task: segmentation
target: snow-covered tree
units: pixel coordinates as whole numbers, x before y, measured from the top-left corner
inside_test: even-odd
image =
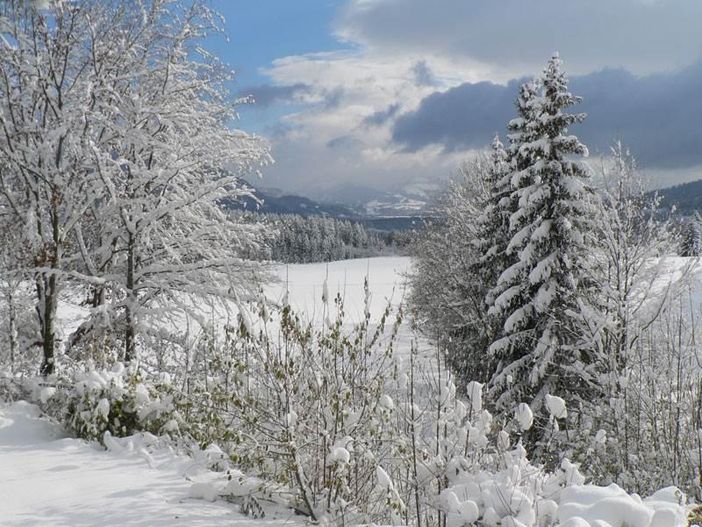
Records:
[[[659,214],[660,197],[646,192],[643,179],[637,168],[635,159],[620,141],[612,146],[610,160],[602,165],[597,178],[603,182],[596,216],[595,229],[602,255],[594,269],[601,314],[606,322],[599,321],[595,327],[603,329],[603,352],[610,364],[605,370],[619,374],[627,365],[627,357],[631,354],[636,341],[640,336],[640,329],[650,324],[650,318],[641,315],[642,310],[654,295],[663,301],[662,291],[652,293],[651,286],[664,271],[660,257],[674,252],[674,242],[670,221]]]
[[[36,324],[31,302],[32,296],[27,281],[32,277],[27,275],[26,270],[30,264],[31,253],[22,243],[22,228],[14,214],[0,210],[0,364],[8,365],[12,371],[19,365],[24,364],[35,357],[36,339]]]
[[[503,234],[504,238],[500,241],[495,235],[494,247],[488,247],[484,257],[490,257],[496,267],[494,277],[487,282],[488,291],[485,300],[489,308],[489,316],[496,328],[495,339],[503,336],[506,319],[514,309],[526,302],[522,268],[526,265],[520,261],[517,250],[511,243],[511,235],[521,223],[521,219],[513,215],[519,211],[519,192],[533,183],[531,174],[527,169],[535,160],[531,151],[521,147],[534,139],[536,131],[528,124],[536,120],[538,108],[536,103],[538,94],[538,84],[536,80],[521,84],[515,104],[518,116],[508,123],[509,137],[509,146],[507,151],[508,171],[504,187],[495,189],[505,195],[493,205],[506,220]],[[504,349],[500,358],[501,362],[510,361]],[[500,302],[496,306],[495,301],[499,298]],[[510,268],[510,274],[504,274]],[[500,261],[495,260],[501,255]]]
[[[592,358],[582,339],[581,322],[582,306],[588,284],[588,254],[593,247],[592,230],[593,194],[590,188],[588,168],[577,158],[587,156],[587,148],[574,136],[568,134],[568,128],[584,119],[585,115],[568,113],[567,109],[581,100],[568,92],[566,75],[562,72],[560,60],[556,54],[548,63],[538,83],[538,96],[531,95],[531,87],[523,88],[519,103],[520,119],[510,125],[517,132],[512,136],[513,198],[518,200],[518,209],[510,216],[511,238],[506,251],[516,253],[518,260],[500,276],[498,286],[502,291],[495,299],[493,311],[504,316],[504,334],[491,345],[490,350],[503,362],[491,384],[499,405],[525,401],[540,408],[546,394],[559,393],[572,400],[591,392],[592,375],[589,370]]]
[[[117,39],[93,41],[98,53],[121,58],[120,70],[130,72],[110,79],[111,84],[94,90],[103,107],[97,118],[107,138],[101,148],[93,148],[92,160],[107,197],[96,217],[107,233],[95,250],[99,254],[109,254],[113,260],[110,272],[102,277],[110,288],[112,317],[124,331],[125,359],[135,358],[137,336],[149,330],[163,331],[157,327],[171,316],[191,312],[202,299],[218,299],[225,308],[230,300],[237,304],[258,289],[257,269],[240,256],[256,243],[257,225],[237,223],[219,206],[223,200],[248,196],[251,191],[240,183],[238,176],[267,160],[267,150],[260,140],[229,126],[237,115],[223,84],[231,77],[216,60],[199,52],[198,41],[217,26],[212,12],[200,2],[184,3],[153,0],[145,13],[124,14],[120,24],[105,29]]]
[[[696,212],[693,217],[687,218],[683,223],[681,232],[680,255],[688,257],[694,256],[697,257],[702,255],[702,219]]]
[[[416,256],[412,278],[412,288],[409,303],[421,328],[440,344],[452,369],[457,373],[461,383],[473,380],[486,381],[491,375],[490,357],[484,352],[490,340],[492,324],[488,318],[485,300],[487,285],[480,270],[481,216],[489,197],[490,179],[496,179],[495,157],[481,156],[463,165],[460,176],[452,183],[438,210],[443,217],[437,224],[429,225],[415,248]],[[501,158],[498,147],[495,154]]]
[[[254,282],[254,268],[241,259],[239,249],[255,242],[256,226],[235,225],[219,208],[220,201],[247,194],[237,176],[269,158],[261,140],[231,128],[236,108],[225,87],[230,75],[217,60],[201,50],[197,43],[207,34],[218,30],[218,17],[200,1],[150,0],[135,2],[52,2],[45,5],[17,0],[0,5],[0,96],[5,132],[0,139],[2,198],[7,207],[25,223],[25,243],[31,248],[44,353],[42,372],[51,374],[56,347],[56,308],[61,287],[69,277],[93,287],[94,317],[80,329],[83,334],[103,323],[122,332],[126,357],[134,357],[137,333],[146,329],[145,318],[148,313],[162,320],[166,314],[187,312],[194,304],[193,296],[239,301]]]
[[[495,284],[502,272],[514,263],[514,257],[506,251],[509,236],[509,224],[512,188],[510,179],[511,175],[508,155],[498,135],[493,140],[490,164],[487,174],[488,199],[478,220],[479,238],[477,248],[480,254],[477,269],[486,284]],[[488,291],[485,301],[488,307],[493,304],[492,291]]]
[[[293,214],[252,213],[247,212],[237,216],[240,220],[250,223],[262,223],[271,228],[265,244],[270,254],[267,258],[258,257],[285,263],[306,263],[318,261],[331,261],[381,255],[389,244],[389,240],[381,238],[379,234],[368,230],[359,223],[329,217],[315,216],[305,217]],[[355,236],[359,232],[363,233],[362,239]],[[306,240],[305,244],[299,243],[302,237]],[[314,245],[310,235],[315,238]],[[319,237],[314,233],[320,233]]]
[[[94,71],[89,47],[84,46],[92,26],[85,12],[91,8],[88,2],[54,2],[45,10],[39,3],[15,0],[0,3],[0,112],[4,129],[0,141],[0,191],[4,205],[24,227],[21,243],[30,250],[36,296],[36,309],[41,333],[37,338],[43,349],[42,373],[51,373],[54,368],[54,353],[57,346],[56,312],[64,271],[75,255],[75,246],[71,239],[72,231],[90,205],[100,198],[95,185],[96,175],[87,162],[87,147],[95,138],[95,132],[86,117],[95,103],[91,81]]]
[[[650,456],[647,435],[640,430],[656,429],[663,421],[680,419],[666,413],[667,409],[645,393],[649,390],[655,393],[663,393],[661,387],[681,373],[676,371],[658,371],[649,362],[672,364],[681,357],[680,343],[685,337],[670,334],[670,327],[687,328],[694,335],[694,314],[685,312],[675,300],[683,297],[689,265],[676,266],[676,272],[671,275],[669,255],[674,254],[676,249],[671,220],[660,215],[659,197],[646,191],[644,181],[631,154],[619,141],[611,148],[611,156],[603,162],[595,175],[600,187],[594,226],[594,231],[599,243],[593,257],[592,278],[596,284],[592,297],[593,308],[587,318],[587,326],[598,366],[601,395],[582,408],[590,427],[589,434],[581,429],[578,436],[595,474],[606,474],[604,481],[615,479],[626,473],[630,475],[636,471],[634,460]],[[601,451],[596,462],[588,439],[601,429],[608,437],[606,453]],[[637,483],[644,490],[649,476]],[[662,472],[667,462],[656,461]],[[651,414],[643,408],[656,408]],[[654,474],[648,467],[643,473]]]

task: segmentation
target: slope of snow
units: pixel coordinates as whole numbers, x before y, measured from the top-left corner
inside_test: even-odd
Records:
[[[254,525],[261,527],[289,525],[293,519],[290,511],[275,510],[264,519],[254,520],[238,513],[238,506],[221,501],[209,502],[189,498],[192,494],[192,480],[209,477],[189,459],[177,456],[166,449],[152,449],[133,441],[121,449],[106,452],[98,445],[64,437],[57,426],[41,418],[37,407],[25,402],[0,404],[0,523],[3,527],[48,525],[55,526],[170,526],[174,525],[248,527]]]
[[[343,299],[347,322],[357,322],[363,319],[365,298],[364,293],[364,280],[367,276],[371,293],[370,313],[372,321],[376,320],[382,313],[389,300],[395,306],[403,299],[405,291],[405,274],[410,271],[411,257],[378,257],[374,258],[336,261],[327,264],[323,263],[288,265],[275,266],[275,273],[281,282],[267,286],[266,292],[273,300],[281,302],[287,288],[291,305],[311,320],[321,320],[323,306],[322,301],[323,282],[327,279],[331,307],[338,292]]]

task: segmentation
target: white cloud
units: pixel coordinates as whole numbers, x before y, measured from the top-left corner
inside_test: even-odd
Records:
[[[485,77],[490,69],[471,60],[419,54],[404,55],[365,50],[325,52],[281,58],[263,71],[275,85],[284,86],[303,84],[309,88],[298,97],[307,103],[305,110],[283,117],[286,133],[273,139],[274,155],[279,163],[266,172],[269,184],[309,192],[311,188],[319,192],[338,183],[352,181],[358,184],[389,188],[420,177],[435,178],[451,174],[460,156],[445,156],[440,149],[429,149],[420,153],[404,153],[391,139],[391,122],[368,125],[368,117],[393,105],[399,105],[397,114],[415,109],[424,97],[439,89],[447,89],[466,81],[475,81]],[[338,138],[346,138],[341,147],[330,148]],[[423,77],[418,79],[417,70],[422,71]],[[433,83],[425,82],[430,75]]]

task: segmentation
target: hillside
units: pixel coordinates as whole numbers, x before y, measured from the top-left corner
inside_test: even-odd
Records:
[[[668,210],[674,205],[678,214],[685,215],[690,215],[697,211],[702,211],[702,180],[699,180],[662,189],[657,191],[662,198],[661,204],[663,208]]]
[[[286,192],[279,189],[253,185],[247,181],[241,180],[242,184],[253,191],[255,198],[244,198],[238,201],[226,200],[224,205],[234,210],[246,210],[269,214],[295,214],[305,216],[321,215],[361,222],[368,227],[385,231],[415,228],[420,224],[422,219],[433,215],[432,200],[433,192],[420,192],[413,188],[394,193],[383,192],[363,187],[345,186],[330,193],[323,194],[317,199]]]
[[[341,218],[352,218],[358,215],[346,206],[318,202],[306,197],[285,193],[276,189],[267,189],[255,187],[246,181],[242,181],[244,185],[254,191],[255,199],[248,197],[237,201],[227,200],[224,205],[234,210],[244,210],[276,214],[295,214],[304,216],[319,215]]]

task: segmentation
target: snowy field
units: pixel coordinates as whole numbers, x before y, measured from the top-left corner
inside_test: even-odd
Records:
[[[289,293],[289,300],[292,306],[311,320],[317,321],[321,319],[323,306],[322,299],[323,285],[326,279],[330,303],[338,293],[344,302],[345,313],[348,322],[357,322],[362,320],[364,311],[364,281],[367,276],[371,294],[370,312],[372,321],[379,317],[389,301],[396,307],[403,299],[406,291],[405,276],[411,269],[411,257],[380,257],[376,258],[338,261],[327,264],[300,264],[275,267],[275,274],[281,282],[268,285],[266,292],[271,299],[281,302],[287,289]]]
[[[156,441],[137,437],[108,442],[110,448],[106,451],[97,445],[66,437],[57,426],[41,418],[36,407],[26,403],[0,404],[0,526],[64,525],[69,526],[116,525],[264,526],[302,524],[302,519],[275,505],[269,508],[265,519],[254,520],[239,514],[239,504],[212,500],[222,476],[206,472],[198,462],[177,455]],[[371,292],[371,317],[378,317],[389,300],[396,306],[405,294],[405,275],[411,268],[411,259],[395,257],[276,267],[279,283],[269,285],[265,292],[275,301],[281,302],[287,289],[291,304],[313,320],[320,320],[322,315],[322,290],[325,279],[331,299],[339,292],[344,300],[349,321],[361,320],[364,309],[364,278],[368,276]],[[577,485],[562,493],[560,502],[553,512],[554,525],[566,527],[674,527],[686,525],[685,510],[675,489],[664,489],[647,500],[627,494],[617,486],[603,487]],[[676,279],[688,262],[675,258],[668,265]],[[695,279],[691,288],[696,303],[699,280]],[[63,316],[75,316],[78,312],[69,306]],[[656,284],[655,288],[666,288],[668,284]]]
[[[346,323],[351,324],[362,320],[365,306],[364,281],[367,276],[371,294],[370,304],[371,322],[379,318],[389,301],[396,308],[402,301],[406,292],[406,275],[411,269],[411,257],[378,257],[367,259],[344,260],[326,263],[275,265],[271,269],[274,281],[264,287],[265,296],[274,303],[281,304],[284,300],[287,291],[289,304],[306,320],[320,325],[324,318],[322,295],[324,284],[326,279],[330,307],[337,294],[341,295],[344,305]],[[64,338],[79,327],[88,315],[87,309],[76,302],[76,295],[66,294],[59,303],[58,317]],[[232,317],[237,308],[232,304],[230,314],[223,313],[221,308],[215,308],[222,325],[226,324]],[[197,309],[206,321],[212,320],[212,306],[203,305]],[[172,327],[183,328],[185,321],[179,319]],[[329,316],[334,319],[333,311]]]

